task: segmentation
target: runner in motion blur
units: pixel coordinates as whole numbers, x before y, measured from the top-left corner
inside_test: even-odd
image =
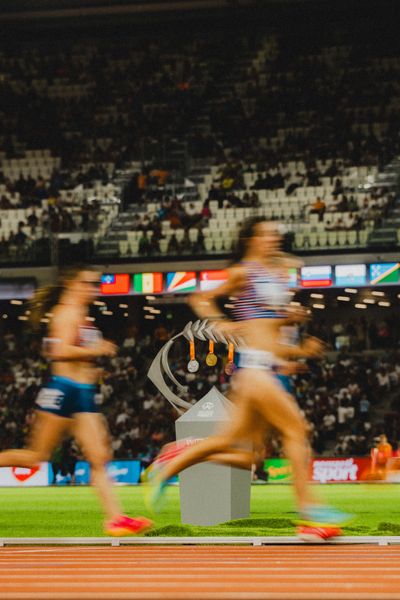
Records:
[[[348,520],[348,516],[317,501],[307,480],[310,451],[307,435],[307,425],[294,399],[287,390],[282,372],[290,372],[290,362],[300,357],[311,357],[320,355],[324,346],[314,338],[309,338],[300,346],[286,343],[283,337],[282,330],[293,318],[289,306],[291,298],[288,285],[288,269],[292,264],[292,257],[283,254],[280,249],[281,239],[275,223],[267,222],[260,217],[247,220],[239,235],[239,260],[228,270],[228,280],[215,290],[197,293],[191,296],[190,304],[199,317],[215,323],[215,328],[226,337],[240,337],[243,342],[237,354],[235,371],[232,380],[229,396],[234,405],[231,422],[225,430],[195,444],[176,444],[167,448],[155,462],[150,499],[154,508],[160,503],[167,483],[172,477],[189,466],[208,459],[249,469],[255,455],[246,449],[251,442],[253,449],[263,444],[269,428],[274,427],[282,437],[284,451],[292,466],[294,486],[298,508],[297,529],[299,536],[307,540],[323,541],[341,534],[341,524]],[[233,319],[229,320],[219,309],[216,300],[221,297],[234,297],[232,313]]]
[[[52,316],[44,343],[45,354],[51,362],[51,377],[40,391],[36,400],[36,417],[28,446],[24,449],[11,449],[0,453],[0,466],[36,467],[41,461],[47,461],[65,434],[69,433],[75,437],[91,467],[92,482],[96,489],[106,515],[105,532],[117,536],[141,533],[151,526],[151,521],[141,517],[134,519],[124,515],[106,470],[106,463],[112,458],[105,418],[100,414],[95,402],[97,371],[95,364],[96,359],[103,356],[114,356],[117,349],[113,343],[103,339],[99,330],[91,325],[87,319],[89,305],[96,297],[99,274],[86,266],[68,268],[61,272],[56,285],[40,289],[32,301],[31,323],[38,331],[45,314],[51,312]]]

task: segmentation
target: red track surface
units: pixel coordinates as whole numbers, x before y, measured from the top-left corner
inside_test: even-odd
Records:
[[[78,547],[0,548],[0,599],[7,599],[79,599],[158,599],[179,600],[266,599],[311,600],[315,599],[370,600],[400,599],[400,547],[356,546],[298,546],[244,547],[205,547],[191,546],[169,547]]]

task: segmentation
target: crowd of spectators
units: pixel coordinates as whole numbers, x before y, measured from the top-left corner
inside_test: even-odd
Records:
[[[311,334],[325,341],[331,349],[338,350],[345,348],[352,352],[361,352],[372,349],[387,350],[392,348],[397,349],[399,345],[400,335],[400,321],[395,313],[383,316],[376,314],[373,316],[335,320],[315,317],[309,325],[309,330]]]
[[[307,374],[295,377],[295,395],[310,425],[310,433],[313,447],[317,453],[322,453],[328,449],[335,455],[368,455],[374,439],[382,427],[382,422],[374,423],[371,418],[371,411],[397,387],[400,375],[400,354],[396,352],[389,356],[368,356],[360,354],[354,356],[343,351],[333,360],[327,360],[312,364]]]
[[[89,225],[69,217],[59,190],[91,185],[95,180],[107,183],[119,167],[129,168],[133,160],[153,165],[140,171],[126,198],[128,202],[154,201],[154,192],[163,204],[173,203],[174,208],[162,206],[157,219],[171,219],[173,228],[189,228],[193,221],[200,231],[212,214],[208,203],[216,199],[221,207],[259,208],[258,190],[286,189],[282,204],[288,204],[296,190],[305,186],[319,186],[322,178],[330,178],[334,192],[328,197],[312,197],[300,218],[306,220],[315,212],[328,230],[360,229],[366,221],[379,222],[393,206],[393,196],[376,191],[367,194],[361,205],[342,182],[347,168],[357,166],[382,167],[400,150],[397,77],[400,66],[396,48],[389,35],[377,48],[368,37],[350,27],[311,37],[307,29],[267,34],[258,27],[250,34],[242,30],[212,36],[198,30],[179,36],[128,36],[121,33],[117,43],[101,32],[81,40],[63,35],[58,42],[46,38],[18,43],[18,49],[10,39],[0,50],[0,69],[2,74],[0,138],[4,160],[20,159],[27,149],[48,148],[61,162],[48,175],[0,174],[0,185],[4,185],[8,194],[0,194],[0,205],[4,210],[17,205],[24,207],[49,199],[48,226],[52,232],[69,232],[81,227],[92,232],[99,225],[95,206],[82,206],[83,221],[90,212]],[[181,200],[162,188],[173,170],[172,148],[182,143],[187,158],[206,159],[219,170],[200,211],[189,215]],[[189,251],[189,240],[171,240],[167,252]],[[244,180],[247,173],[259,173],[252,185],[247,187]],[[303,162],[304,169],[281,167],[291,161]],[[81,205],[83,197],[71,195],[74,205]],[[153,248],[142,241],[142,253],[149,253]],[[15,230],[6,239],[12,243]]]
[[[398,351],[365,353],[358,346],[356,355],[345,348],[334,354],[329,353],[323,361],[310,363],[308,371],[294,376],[295,396],[310,426],[310,433],[313,449],[317,454],[364,455],[368,453],[374,438],[383,426],[374,416],[374,411],[388,398],[394,397],[400,377],[400,355]],[[147,379],[146,373],[158,350],[175,331],[161,324],[151,330],[140,331],[132,325],[120,337],[120,350],[116,358],[101,361],[97,399],[108,419],[114,456],[121,459],[139,458],[145,466],[154,458],[163,444],[174,439],[174,421],[178,414]],[[41,345],[39,341],[24,334],[9,329],[0,336],[0,448],[23,446],[33,418],[33,404],[40,386],[48,374],[48,365],[41,355]],[[190,402],[195,402],[215,384],[224,393],[230,382],[223,368],[226,357],[221,350],[220,360],[216,369],[205,366],[205,349],[198,348],[198,359],[202,365],[199,374],[188,373],[186,367],[185,347],[173,346],[170,358],[173,370],[179,380],[188,387],[183,397]],[[78,447],[67,439],[56,452],[52,462],[64,471],[82,456]],[[267,442],[267,455],[279,455],[281,451],[279,439],[274,437]],[[398,432],[390,430],[390,436]]]

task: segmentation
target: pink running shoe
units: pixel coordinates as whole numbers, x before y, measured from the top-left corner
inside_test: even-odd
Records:
[[[144,517],[138,516],[140,517],[133,518],[123,515],[122,515],[112,520],[105,523],[105,533],[111,536],[118,537],[141,534],[147,531],[153,527],[154,523],[150,520]]]
[[[180,454],[185,450],[190,447],[195,445],[202,440],[190,438],[186,438],[178,441],[169,443],[164,446],[154,462],[162,464],[171,460]]]
[[[166,464],[190,447],[197,444],[201,440],[190,438],[180,440],[178,441],[169,443],[164,446],[157,457],[141,475],[141,481],[144,482],[149,481],[155,478]]]

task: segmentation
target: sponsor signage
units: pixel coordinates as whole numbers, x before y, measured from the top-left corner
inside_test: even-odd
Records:
[[[364,480],[370,469],[370,458],[317,458],[312,460],[310,464],[310,480],[314,482],[323,483],[350,483]],[[268,481],[272,483],[282,483],[290,481],[292,476],[292,467],[287,459],[278,458],[266,459],[264,465],[264,469],[268,474]]]
[[[113,461],[107,464],[107,471],[110,477],[114,482],[115,484],[122,485],[129,485],[140,483],[141,463],[137,460],[132,461]],[[78,485],[89,485],[90,481],[90,466],[88,462],[84,461],[77,461],[75,468],[75,483]]]
[[[268,476],[268,482],[274,483],[278,483],[287,482],[291,480],[292,474],[292,467],[290,463],[287,459],[279,458],[273,458],[265,460],[264,465],[264,469]]]
[[[50,478],[49,463],[43,462],[38,466],[33,468],[17,467],[0,467],[0,487],[21,487],[44,486],[48,486],[51,482]]]
[[[77,485],[89,485],[90,481],[90,476],[89,463],[85,461],[78,461],[75,465],[75,469],[74,473],[75,483]]]
[[[324,458],[312,460],[311,467],[311,480],[315,482],[324,483],[335,483],[355,482],[365,479],[366,474],[370,468],[370,458]]]
[[[140,461],[113,461],[107,465],[107,471],[109,475],[115,484],[123,485],[132,484],[136,484],[140,482],[141,465]]]

